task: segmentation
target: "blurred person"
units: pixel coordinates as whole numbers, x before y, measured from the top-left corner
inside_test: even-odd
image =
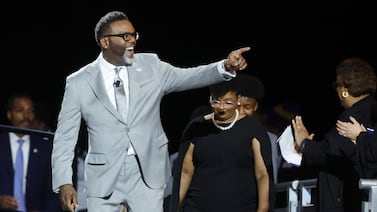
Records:
[[[47,140],[43,137],[15,132],[0,132],[0,165],[1,169],[0,174],[0,208],[18,211],[30,211],[53,212],[60,211],[60,207],[58,195],[52,192],[51,181],[51,161],[52,141]],[[11,96],[8,101],[6,116],[10,125],[19,128],[32,129],[35,118],[35,107],[33,99],[29,95],[18,93]],[[15,176],[15,169],[17,159],[16,154],[20,145],[20,150],[22,153],[23,162],[21,162],[23,173],[21,177],[22,183],[20,193],[18,198],[14,185],[16,181]],[[23,143],[19,144],[18,140],[23,139]]]
[[[161,123],[160,112],[161,99],[167,94],[202,87],[233,78],[238,70],[243,70],[248,66],[242,54],[250,50],[248,46],[231,52],[226,59],[206,65],[189,68],[183,68],[175,67],[159,59],[158,55],[151,53],[135,53],[134,49],[140,36],[124,12],[112,11],[100,18],[95,27],[95,37],[101,51],[96,60],[86,65],[67,77],[64,95],[59,114],[52,155],[53,181],[53,190],[60,193],[60,199],[64,210],[71,211],[78,207],[77,193],[72,183],[72,166],[81,120],[84,120],[88,130],[88,150],[85,160],[85,189],[88,211],[92,212],[115,211],[126,205],[129,212],[153,211],[162,212],[164,189],[171,173],[169,161],[168,140]],[[126,100],[118,101],[122,97]],[[115,98],[114,94],[119,95]]]
[[[303,111],[301,105],[296,102],[297,101],[287,100],[274,105],[268,110],[263,118],[264,122],[268,128],[269,131],[273,133],[279,137],[283,132],[286,128],[286,127],[290,125],[293,118],[298,115],[301,115]]]
[[[278,139],[286,128],[286,127],[290,125],[293,118],[298,115],[302,115],[303,110],[300,104],[295,101],[289,100],[278,103],[270,108],[264,115],[263,120],[269,131],[277,135]],[[309,168],[304,167],[295,165],[288,162],[281,156],[280,145],[281,144],[277,143],[278,147],[278,153],[280,160],[278,165],[278,169],[277,182],[285,182],[297,180],[301,180],[317,178],[317,172]]]
[[[296,146],[298,152],[302,152],[302,157],[301,166],[305,166],[310,167],[319,171],[318,182],[317,186],[319,195],[318,197],[319,211],[351,211],[349,212],[361,211],[361,203],[365,193],[359,189],[358,185],[360,177],[358,171],[360,169],[357,154],[357,146],[349,139],[338,134],[335,124],[324,136],[322,140],[316,141],[313,133],[309,133],[304,124],[301,116],[297,116],[292,121]],[[341,105],[345,109],[337,119],[341,121],[349,121],[350,116],[354,117],[357,121],[368,125],[372,123],[372,120],[376,120],[377,115],[375,110],[377,102],[374,97],[376,86],[376,77],[375,72],[371,65],[365,60],[358,58],[347,58],[339,63],[336,68],[336,79],[334,86]]]
[[[38,119],[35,119],[35,120],[32,125],[31,128],[44,131],[51,131],[49,125],[48,127],[47,123],[42,120]]]
[[[269,175],[272,174],[271,159],[271,148],[266,128],[256,118],[239,113],[238,106],[239,97],[233,80],[210,85],[210,103],[212,107],[213,113],[196,117],[187,125],[183,133],[177,161],[175,165],[171,212],[180,211],[184,212],[203,211],[230,211],[234,212],[249,211],[269,211],[269,192],[271,184]]]
[[[44,131],[52,131],[50,126],[47,121],[49,118],[50,113],[45,112],[49,110],[49,109],[47,104],[43,102],[38,101],[34,103],[36,109],[35,114],[35,118],[34,120],[31,128]]]
[[[291,120],[297,115],[301,114],[303,111],[301,105],[295,101],[287,100],[272,106],[271,108],[267,110],[263,108],[258,111],[258,115],[267,128],[269,133],[271,142],[275,141],[277,147],[277,151],[275,159],[276,165],[274,169],[274,179],[276,184],[298,180],[313,179],[317,178],[317,173],[309,168],[298,166],[290,163],[283,158],[281,153],[280,146],[278,140],[281,135],[288,125],[289,126],[291,124]],[[279,191],[281,192],[276,191],[275,200],[275,208],[279,208],[290,207],[287,205],[288,193]],[[310,204],[309,202],[312,202],[312,194],[317,190],[305,188],[310,196],[302,196],[303,204]],[[315,205],[308,205],[305,207],[305,211],[311,211],[315,210]],[[274,140],[273,135],[277,135],[276,136],[275,140]]]
[[[374,131],[377,129],[377,123],[374,124],[374,126],[367,127],[363,124],[358,122],[354,117],[350,116],[350,122],[345,122],[338,120],[336,124],[336,127],[339,135],[349,138],[351,141],[357,145],[357,150],[359,162],[360,170],[360,178],[377,178],[377,132]]]

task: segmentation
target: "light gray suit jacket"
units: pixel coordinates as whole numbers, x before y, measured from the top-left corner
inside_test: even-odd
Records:
[[[103,78],[98,63],[98,59],[67,77],[64,96],[58,118],[58,123],[54,138],[52,158],[52,170],[53,188],[56,193],[63,184],[72,184],[72,176],[73,172],[71,166],[74,156],[74,149],[77,142],[81,119],[85,121],[88,131],[88,152],[85,162],[85,184],[87,188],[87,196],[104,197],[111,194],[118,177],[127,150],[127,144],[132,143],[139,160],[142,172],[146,185],[151,188],[161,188],[167,181],[171,173],[168,150],[168,140],[162,126],[160,116],[160,103],[163,96],[169,93],[202,87],[225,80],[218,70],[218,62],[191,68],[178,68],[160,60],[156,54],[140,53],[134,55],[133,65],[128,69],[129,81],[129,111],[127,121],[122,120],[121,116],[113,106],[106,92]]]

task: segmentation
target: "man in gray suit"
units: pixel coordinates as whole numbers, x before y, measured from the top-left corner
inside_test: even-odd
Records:
[[[168,140],[163,129],[160,118],[160,103],[163,96],[169,93],[198,88],[222,81],[230,79],[236,75],[236,71],[245,69],[247,65],[242,53],[249,51],[249,47],[241,48],[230,53],[227,58],[218,62],[191,68],[178,68],[160,60],[156,54],[148,53],[135,53],[134,48],[138,39],[138,35],[129,19],[123,12],[113,11],[103,16],[98,22],[95,29],[96,40],[102,51],[96,60],[67,77],[64,96],[58,118],[57,129],[55,133],[52,157],[53,190],[60,193],[60,199],[63,209],[72,212],[78,205],[77,194],[72,184],[72,166],[81,120],[85,122],[88,133],[88,151],[85,161],[85,183],[88,211],[92,212],[119,211],[124,204],[129,212],[163,212],[164,189],[171,173],[168,150]],[[120,113],[117,109],[114,87],[119,87],[119,80],[114,81],[116,74],[115,70],[121,68],[119,73],[126,96],[126,105],[127,111]]]

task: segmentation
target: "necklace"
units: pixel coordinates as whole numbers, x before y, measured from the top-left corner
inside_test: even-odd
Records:
[[[223,130],[228,130],[232,128],[237,121],[239,116],[239,113],[237,109],[236,110],[235,109],[236,115],[234,119],[228,126],[224,127],[217,124],[214,117],[215,117],[214,112],[211,117],[213,123],[218,129]]]

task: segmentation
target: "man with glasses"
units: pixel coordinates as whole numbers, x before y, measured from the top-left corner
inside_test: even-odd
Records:
[[[236,71],[245,69],[247,64],[242,54],[251,48],[245,47],[231,52],[226,59],[207,65],[190,68],[178,68],[160,60],[156,54],[136,53],[134,51],[139,35],[128,18],[123,12],[113,11],[108,13],[100,19],[95,28],[95,38],[102,51],[96,60],[67,77],[65,91],[59,115],[57,129],[55,134],[52,158],[53,176],[53,188],[55,192],[59,192],[62,205],[65,210],[73,212],[78,205],[76,191],[72,185],[72,170],[71,166],[81,121],[83,119],[88,131],[88,151],[85,161],[85,191],[87,195],[87,201],[88,211],[92,212],[115,211],[126,205],[128,212],[156,211],[163,212],[163,198],[165,185],[171,173],[169,162],[168,141],[162,126],[160,116],[160,105],[162,97],[169,93],[202,87],[232,78],[236,75]],[[120,109],[116,105],[123,105]],[[123,101],[118,100],[123,97]]]

